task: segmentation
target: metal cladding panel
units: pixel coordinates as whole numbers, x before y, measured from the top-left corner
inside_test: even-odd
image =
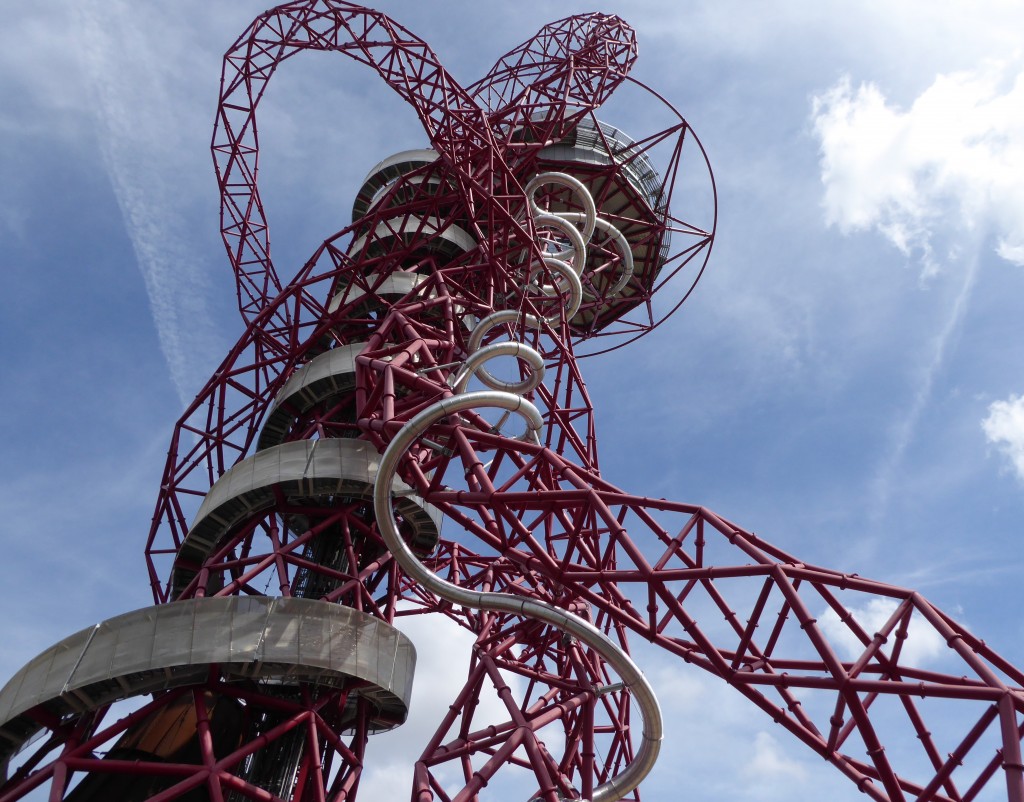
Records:
[[[343,646],[347,646],[353,627],[351,622],[334,623],[324,618],[297,615],[294,619],[299,630],[295,641],[298,651],[296,659],[297,664],[311,666],[315,665],[327,669],[336,661],[350,665],[345,659],[345,654],[343,649],[336,653],[333,648],[335,636]],[[359,674],[377,685],[381,685],[378,675]],[[282,599],[285,609],[289,608],[290,599]]]
[[[177,633],[175,638],[164,637],[154,638],[153,657],[153,665],[166,665],[173,661],[176,655],[186,650],[194,662],[200,662],[201,655],[194,638],[198,634],[201,638],[203,632],[208,628],[216,625],[217,608],[211,605],[187,605],[174,603],[159,606],[162,627],[165,631]],[[206,621],[197,620],[204,611],[209,611]]]
[[[378,224],[371,235],[365,234],[353,240],[348,249],[350,255],[360,254],[369,242],[369,254],[381,253],[386,247],[385,243],[396,242],[406,243],[413,240],[416,244],[415,249],[447,256],[449,260],[459,253],[464,253],[474,250],[478,243],[467,231],[453,224],[442,229],[442,222],[435,217],[419,218],[412,215],[404,215]]]
[[[395,658],[391,664],[392,673],[389,684],[393,691],[403,699],[411,698],[416,662],[415,646],[405,636],[395,639]]]
[[[325,478],[343,480],[347,489],[354,482],[367,485],[365,496],[370,497],[379,456],[369,443],[344,439],[331,439],[316,441],[297,441],[285,443],[262,451],[239,463],[227,472],[214,484],[201,505],[192,528],[196,529],[206,517],[230,500],[239,500],[243,502],[257,490],[280,484],[292,484]],[[252,504],[245,505],[255,509]]]
[[[371,696],[383,711],[377,729],[395,726],[406,718],[415,662],[414,646],[401,632],[380,620],[349,608],[318,601],[294,598],[232,597],[195,599],[146,608],[113,618],[73,635],[42,653],[0,690],[0,759],[14,752],[40,725],[23,714],[40,704],[56,716],[93,709],[116,700],[203,680],[212,666],[219,666],[224,675],[339,686],[352,678],[366,683],[352,693]]]
[[[276,398],[272,411],[283,401],[304,390],[311,385],[335,377],[332,388],[336,389],[346,383],[344,378],[351,377],[354,381],[355,359],[367,344],[360,342],[339,346],[320,355],[305,365],[291,376]]]
[[[43,698],[46,688],[53,684],[52,676],[69,676],[80,656],[93,627],[89,627],[70,636],[47,651],[34,658],[17,673],[11,679],[0,692],[0,717],[4,720],[11,718],[19,712],[14,709],[19,700],[26,700],[29,708]]]
[[[433,162],[439,158],[439,154],[434,149],[411,149],[394,154],[381,161],[369,171],[363,181],[364,185],[370,182],[381,185],[404,173]]]
[[[363,217],[382,189],[401,175],[417,169],[438,159],[439,155],[434,149],[419,149],[404,151],[393,155],[378,163],[367,175],[353,205],[352,218],[353,222]]]
[[[576,162],[601,166],[609,166],[614,162],[606,153],[590,148],[578,147],[571,145],[558,144],[545,147],[539,153],[539,158],[547,161],[564,162],[569,163]]]
[[[154,651],[158,642],[158,620],[156,614],[150,613],[127,619],[113,631],[106,624],[100,630],[109,643],[110,661],[109,666],[125,672],[146,671],[153,665]],[[95,652],[103,648],[103,644],[94,641],[87,652]]]
[[[307,476],[317,447],[317,441],[307,440],[284,444],[280,447],[269,452],[265,458],[260,454],[251,460],[253,469],[249,487],[262,487],[279,482],[286,477],[296,480]],[[239,483],[233,483],[232,490],[238,489],[239,493],[232,493],[236,495],[245,492],[250,488]]]
[[[240,496],[243,492],[262,485],[257,479],[257,471],[259,466],[255,460],[244,460],[232,468],[227,475],[227,482],[216,482],[211,489],[211,493],[214,497],[211,503],[218,505],[228,499]]]
[[[71,675],[67,677],[67,683],[70,688],[82,687],[99,678],[109,678],[112,670],[122,673],[148,670],[152,662],[152,648],[156,623],[151,612],[137,616],[120,616],[97,625],[91,638],[83,650],[80,661]]]
[[[215,549],[222,538],[251,515],[271,507],[274,500],[273,487],[279,487],[286,496],[306,499],[337,494],[371,499],[380,456],[369,442],[340,438],[326,440],[289,442],[260,451],[230,469],[213,486],[204,500],[189,532],[181,545],[173,579],[173,590],[178,596],[195,574],[195,570],[182,567],[182,563],[202,563]],[[403,482],[395,481],[398,512],[410,520],[416,530],[416,542],[427,551],[432,550],[438,539],[442,517],[440,511],[426,504]]]
[[[304,672],[311,673],[310,669],[327,667],[322,660],[314,659],[307,663],[302,662],[300,655],[302,651],[302,629],[301,624],[306,611],[301,599],[275,599],[273,620],[268,619],[262,631],[252,633],[257,639],[257,643],[252,643],[250,634],[238,631],[239,641],[232,646],[237,650],[238,661],[246,659],[247,655],[252,659],[280,662],[288,664],[301,665]],[[309,644],[307,651],[311,657],[319,657],[324,653],[326,642],[315,644]],[[320,621],[330,621],[326,618],[319,618]],[[298,604],[291,604],[294,600]]]

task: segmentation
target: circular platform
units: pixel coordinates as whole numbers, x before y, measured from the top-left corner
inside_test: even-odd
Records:
[[[271,680],[285,687],[306,683],[331,687],[353,686],[352,695],[370,700],[378,710],[372,721],[375,731],[389,730],[403,723],[407,715],[416,660],[414,645],[399,630],[374,617],[343,606],[315,600],[248,596],[192,599],[137,610],[84,629],[50,647],[22,668],[0,691],[0,762],[16,752],[42,727],[37,718],[74,716],[119,700],[206,681],[215,666],[229,679]],[[31,711],[41,707],[46,715],[34,716]]]
[[[186,537],[179,548],[172,573],[171,592],[177,598],[198,571],[195,567],[204,563],[228,534],[251,517],[274,507],[281,498],[306,504],[322,502],[326,506],[337,497],[371,500],[380,456],[369,442],[346,439],[292,441],[268,448],[240,462],[221,476],[207,494]],[[438,541],[442,516],[439,510],[426,504],[405,485],[396,488],[395,510],[412,528],[411,546],[419,553],[430,553]]]

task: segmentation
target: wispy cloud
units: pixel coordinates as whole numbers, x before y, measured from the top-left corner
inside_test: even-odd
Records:
[[[132,10],[125,2],[103,3],[89,2],[78,7],[82,65],[94,96],[94,117],[106,166],[146,287],[159,340],[175,388],[183,405],[194,396],[214,355],[225,349],[215,336],[206,300],[208,283],[204,247],[196,247],[197,234],[193,210],[186,205],[192,190],[188,180],[204,151],[184,134],[197,111],[190,100],[188,106],[176,102],[168,82],[173,70],[180,69],[180,60],[161,58],[160,38],[168,28],[153,18],[143,25],[141,9]]]
[[[962,285],[943,324],[942,328],[932,339],[930,356],[920,372],[914,393],[901,418],[896,421],[887,449],[873,479],[874,516],[880,516],[888,504],[895,474],[909,445],[912,441],[922,416],[932,397],[936,381],[944,365],[949,348],[961,327],[976,282],[980,261],[975,255],[968,262]]]

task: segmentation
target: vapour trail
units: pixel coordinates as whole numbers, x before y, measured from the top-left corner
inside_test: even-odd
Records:
[[[973,292],[980,264],[980,247],[975,243],[967,250],[971,255],[967,263],[962,285],[944,322],[942,328],[932,342],[930,358],[923,371],[905,415],[895,424],[888,448],[875,473],[873,485],[872,523],[877,523],[885,513],[892,494],[892,484],[907,449],[913,439],[922,415],[931,399],[936,379],[944,365],[949,345],[960,329]]]
[[[137,13],[120,0],[101,4],[92,0],[77,6],[84,75],[92,91],[95,123],[102,155],[145,286],[158,339],[174,388],[183,407],[192,399],[205,378],[206,361],[201,355],[218,353],[208,306],[202,255],[191,245],[196,236],[186,220],[185,194],[176,183],[183,175],[184,138],[181,130],[182,114],[177,113],[162,72],[155,67],[155,27],[138,25]]]

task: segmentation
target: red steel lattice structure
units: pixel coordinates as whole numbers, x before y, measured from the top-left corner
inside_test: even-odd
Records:
[[[1001,782],[1010,801],[1024,802],[1021,672],[914,591],[807,564],[702,507],[629,494],[601,479],[591,403],[579,370],[577,351],[607,349],[644,335],[684,301],[705,266],[714,233],[714,185],[702,149],[682,116],[628,75],[637,51],[632,29],[614,15],[586,14],[548,25],[466,89],[451,78],[425,43],[382,14],[343,2],[309,0],[277,7],[260,16],[226,54],[213,150],[222,200],[222,233],[236,277],[245,333],[176,425],[146,553],[156,605],[78,633],[37,658],[0,691],[0,758],[9,763],[0,802],[47,792],[49,800],[347,800],[356,799],[368,736],[405,720],[413,661],[397,622],[414,615],[447,616],[475,637],[464,686],[414,765],[411,798],[463,802],[502,794],[502,778],[511,775],[522,799],[632,799],[658,753],[662,724],[651,689],[629,656],[628,636],[727,683],[876,800],[968,801]],[[344,53],[371,68],[417,112],[431,148],[394,155],[373,168],[354,202],[353,223],[329,238],[285,284],[271,261],[267,223],[257,185],[257,105],[278,64],[305,49]],[[614,92],[629,89],[664,111],[670,123],[635,141],[597,117]],[[676,178],[707,177],[704,223],[682,220]],[[949,673],[928,669],[912,645],[927,632],[938,635],[960,666]],[[889,614],[877,633],[863,628],[855,613],[871,604]],[[504,717],[485,720],[479,701],[487,693],[498,699]],[[127,714],[110,713],[112,702],[150,695]],[[500,356],[512,378],[495,378],[483,364]]]

